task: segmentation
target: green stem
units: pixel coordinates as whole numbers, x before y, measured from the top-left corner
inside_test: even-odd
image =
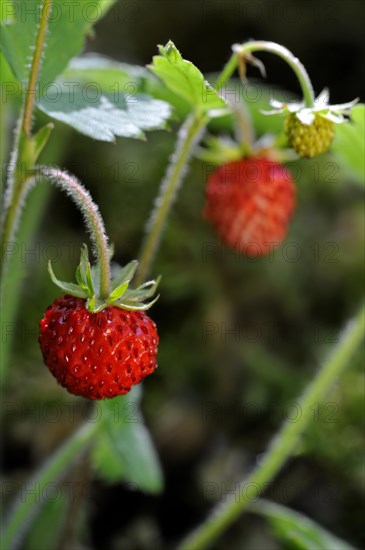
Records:
[[[313,107],[315,100],[312,85],[308,73],[303,65],[288,49],[281,45],[268,41],[251,41],[240,45],[234,45],[232,48],[234,52],[216,82],[216,86],[220,89],[224,84],[232,75],[237,68],[239,57],[243,58],[248,54],[258,51],[263,51],[275,54],[281,58],[291,67],[299,81],[302,91],[306,107]]]
[[[27,207],[23,212],[19,225],[19,231],[17,235],[17,243],[13,243],[8,252],[3,253],[6,264],[6,270],[1,281],[2,298],[1,303],[1,319],[4,326],[15,326],[17,312],[22,299],[22,287],[26,277],[26,263],[22,249],[22,243],[32,243],[39,228],[48,201],[50,197],[50,186],[40,186],[32,192],[27,200]],[[63,158],[65,148],[67,145],[70,129],[66,126],[59,130],[57,140],[50,141],[43,159],[46,164],[50,160],[56,164]],[[9,359],[11,346],[16,335],[14,333],[3,339],[0,349],[0,386],[5,380]]]
[[[9,521],[4,527],[1,538],[1,546],[2,550],[9,550],[15,547],[18,540],[21,536],[23,531],[32,520],[38,509],[42,504],[42,495],[46,492],[49,485],[59,478],[66,466],[90,443],[98,428],[100,422],[93,423],[89,422],[82,425],[53,456],[35,476],[27,482],[26,487],[27,493],[20,496],[14,505],[14,509]]]
[[[201,136],[207,122],[206,118],[197,113],[189,117],[182,126],[179,132],[176,149],[172,157],[165,176],[162,181],[159,194],[156,200],[154,208],[147,226],[147,234],[139,256],[139,267],[135,282],[137,286],[147,278],[159,244],[164,227],[173,203],[188,167],[188,163],[192,155],[194,148]]]
[[[25,198],[27,184],[30,178],[28,170],[33,168],[33,143],[31,135],[31,127],[36,95],[36,86],[38,79],[41,66],[43,52],[53,0],[44,0],[42,8],[41,15],[28,82],[27,89],[25,93],[25,100],[21,115],[17,125],[13,150],[9,166],[8,177],[4,201],[4,211],[5,215],[4,219],[2,235],[1,252],[1,264],[2,274],[6,268],[3,254],[7,244],[11,242],[15,234],[21,211]]]
[[[313,406],[322,399],[331,386],[344,369],[363,340],[365,327],[365,310],[363,306],[356,319],[351,322],[345,331],[340,341],[334,349],[332,353],[307,388],[298,403],[298,409],[302,414],[296,422],[287,421],[272,442],[266,454],[253,471],[245,480],[240,483],[240,491],[237,495],[228,494],[224,504],[217,507],[203,525],[197,529],[185,539],[179,547],[179,550],[204,549],[210,544],[230,526],[250,504],[250,500],[247,494],[248,487],[255,489],[255,498],[264,490],[295,450],[300,437],[308,426],[313,415]]]
[[[29,77],[25,101],[23,114],[22,129],[27,137],[31,136],[32,119],[36,95],[36,87],[40,70],[45,40],[48,28],[49,18],[51,13],[53,0],[44,0],[42,8],[38,32]]]
[[[63,190],[71,197],[82,213],[94,247],[94,251],[100,267],[100,299],[107,299],[110,293],[110,259],[108,242],[103,221],[97,205],[94,203],[90,194],[77,179],[66,172],[57,169],[45,167],[41,167],[39,170],[41,176],[45,177],[53,184]]]

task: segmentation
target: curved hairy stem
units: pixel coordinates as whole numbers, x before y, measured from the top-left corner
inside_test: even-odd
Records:
[[[82,212],[86,226],[88,230],[100,268],[100,298],[108,298],[110,291],[110,264],[108,240],[102,218],[97,205],[94,203],[90,194],[77,179],[75,176],[71,175],[64,171],[55,168],[41,167],[38,173],[56,186],[67,193]]]
[[[302,63],[285,47],[276,43],[268,41],[250,41],[241,45],[233,45],[233,53],[220,76],[217,80],[216,84],[220,89],[224,84],[232,75],[237,68],[240,58],[244,59],[246,55],[254,52],[261,51],[272,53],[278,56],[286,62],[293,70],[298,80],[301,87],[306,107],[313,107],[315,98],[314,99],[313,87],[308,74]]]

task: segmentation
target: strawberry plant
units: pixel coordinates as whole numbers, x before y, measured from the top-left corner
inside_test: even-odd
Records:
[[[87,244],[83,245],[73,281],[61,282],[51,260],[47,265],[51,280],[62,292],[42,315],[39,310],[39,369],[42,359],[58,383],[71,394],[99,404],[101,413],[94,422],[84,421],[34,475],[33,481],[42,490],[74,466],[74,459],[83,453],[86,472],[91,468],[107,483],[130,482],[146,493],[157,494],[163,490],[162,468],[140,409],[140,382],[157,369],[158,344],[163,353],[164,339],[147,310],[158,302],[157,291],[161,276],[149,280],[157,253],[164,240],[168,219],[194,157],[215,168],[205,181],[205,204],[201,224],[210,221],[218,238],[248,262],[253,257],[261,261],[284,242],[295,213],[297,180],[285,164],[294,159],[313,159],[333,147],[343,165],[358,177],[362,172],[361,139],[354,154],[352,144],[361,132],[363,108],[356,100],[339,105],[329,105],[327,89],[316,98],[306,69],[288,49],[276,43],[252,40],[232,47],[232,55],[216,78],[208,80],[193,63],[185,59],[172,41],[161,47],[147,68],[125,64],[99,55],[79,55],[93,26],[113,5],[115,0],[98,0],[90,5],[93,12],[86,17],[81,2],[71,3],[72,17],[63,0],[26,0],[36,17],[23,16],[24,3],[14,0],[3,0],[2,33],[3,94],[14,85],[19,115],[4,186],[2,234],[2,305],[5,323],[14,323],[20,302],[19,264],[11,252],[22,238],[31,239],[36,227],[35,219],[26,220],[32,189],[45,182],[66,193],[80,211],[88,233],[94,260],[90,260]],[[147,141],[143,145],[148,156],[148,132],[167,129],[178,119],[180,126],[146,229],[138,260],[130,258],[123,267],[113,260],[119,249],[108,237],[100,211],[84,183],[68,171],[40,160],[52,145],[55,121],[85,136],[108,144],[120,138]],[[285,421],[266,452],[239,486],[242,490],[250,484],[258,488],[258,497],[296,451],[310,422],[313,408],[324,397],[360,348],[364,329],[364,312],[361,308],[298,400],[302,415],[296,423]],[[290,541],[294,534],[299,548],[351,547],[315,523],[284,506],[260,500],[253,506],[248,497],[236,499],[228,493],[223,505],[214,510],[207,520],[179,544],[180,549],[209,547],[245,510],[268,519],[279,539]],[[303,101],[270,101],[272,107],[231,101],[225,87],[238,71],[240,87],[244,85],[250,63],[265,71],[262,63],[252,54],[264,51],[278,56],[294,71],[302,91]],[[1,539],[4,550],[20,546],[43,511],[35,493],[16,496],[5,522]],[[129,424],[114,414],[115,407],[125,407],[136,406],[137,423]],[[6,388],[9,362],[9,339],[2,349],[2,381]],[[270,121],[272,131],[258,137],[258,116]],[[85,93],[85,88],[93,82],[95,95]],[[160,360],[160,368],[167,373],[169,365]],[[38,204],[40,212],[46,205],[42,196]],[[131,82],[136,93],[128,93]]]

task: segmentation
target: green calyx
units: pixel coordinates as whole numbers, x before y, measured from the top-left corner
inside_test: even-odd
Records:
[[[98,293],[100,278],[100,270],[98,266],[91,266],[89,259],[88,249],[85,244],[81,251],[80,263],[77,268],[75,273],[76,283],[70,283],[59,280],[55,275],[50,261],[48,265],[48,271],[53,282],[63,291],[73,296],[86,300],[86,307],[90,312],[95,313],[99,312],[106,308],[111,306],[129,310],[147,310],[158,300],[159,296],[151,300],[157,289],[160,279],[148,281],[137,288],[130,288],[130,284],[136,272],[138,263],[135,259],[122,268],[115,269],[112,277],[111,286],[111,292],[107,298],[101,298]]]

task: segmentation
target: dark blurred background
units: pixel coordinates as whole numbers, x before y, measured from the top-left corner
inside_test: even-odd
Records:
[[[165,490],[160,497],[147,496],[123,483],[113,486],[92,480],[86,506],[89,515],[81,514],[79,544],[67,547],[134,550],[169,548],[191,528],[200,523],[215,502],[253,467],[283,420],[293,413],[296,399],[338,337],[338,332],[362,301],[364,268],[363,193],[357,181],[328,154],[314,160],[296,162],[298,205],[286,243],[271,257],[253,261],[228,253],[201,216],[207,167],[195,158],[178,201],[171,216],[153,272],[162,275],[161,298],[151,312],[160,332],[159,370],[144,383],[143,409],[161,459],[165,475]],[[159,45],[171,38],[185,57],[206,73],[219,71],[230,55],[231,44],[252,38],[278,41],[294,52],[306,66],[317,94],[328,85],[333,103],[348,101],[362,94],[364,47],[364,3],[359,0],[339,1],[151,1],[121,1],[96,28],[96,35],[88,41],[87,50],[139,65],[149,64]],[[359,548],[365,546],[363,527],[364,498],[363,437],[364,420],[362,363],[358,357],[327,396],[295,456],[289,462],[265,496],[302,512]],[[102,212],[119,263],[124,263],[137,256],[147,218],[175,140],[177,120],[169,132],[149,133],[147,143],[120,139],[113,145],[94,142],[58,124],[54,146],[49,148],[46,161],[59,163],[77,175],[90,190]],[[27,338],[17,339],[8,385],[13,400],[26,403],[73,402],[43,367],[34,334],[39,317],[58,292],[48,280],[45,254],[29,255],[22,309]],[[7,474],[13,479],[25,479],[75,427],[67,422],[36,421],[31,414],[25,423],[14,413],[9,420],[5,458]],[[41,219],[37,239],[41,251],[52,242],[56,247],[55,270],[65,279],[71,277],[78,259],[77,251],[85,236],[80,217],[64,196],[41,188],[34,193],[47,193],[47,212]],[[280,548],[263,521],[247,513],[229,529],[213,548],[264,550]],[[268,73],[267,82],[296,93],[300,92],[289,68],[273,56],[260,54]],[[258,78],[255,68],[249,68],[249,75]],[[24,547],[36,550],[31,540]]]

